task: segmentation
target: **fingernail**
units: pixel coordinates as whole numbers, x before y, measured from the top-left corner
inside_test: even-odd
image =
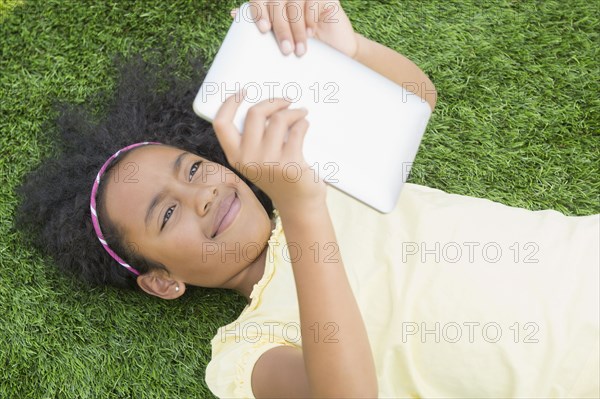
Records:
[[[284,54],[287,55],[292,52],[292,47],[290,41],[286,40],[285,40],[281,42],[281,49]]]
[[[312,28],[308,28],[307,31],[307,35],[312,38],[314,35],[313,29]]]
[[[258,23],[258,27],[261,32],[264,33],[269,30],[269,24],[266,20],[262,19],[260,19]]]
[[[305,47],[303,43],[297,43],[296,46],[296,55],[298,56],[302,56],[305,52]]]

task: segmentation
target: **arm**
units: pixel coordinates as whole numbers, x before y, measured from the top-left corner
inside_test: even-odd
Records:
[[[307,377],[302,349],[294,347],[282,345],[268,350],[258,358],[254,366],[251,379],[251,387],[255,398],[261,399],[302,398],[311,398],[311,393]]]
[[[337,247],[337,241],[326,204],[326,187],[324,181],[314,181],[312,170],[302,156],[304,137],[308,129],[307,111],[300,109],[288,109],[291,103],[282,99],[266,100],[251,107],[247,113],[243,136],[232,122],[241,99],[233,94],[224,103],[213,122],[215,132],[231,165],[246,165],[250,162],[263,170],[257,176],[245,176],[268,194],[279,211],[288,245],[294,243],[302,251],[291,259],[298,299],[303,347],[301,352],[275,348],[267,351],[254,366],[251,386],[257,397],[296,397],[310,391],[310,397],[377,397],[377,380],[373,358],[365,327],[345,272],[339,250],[333,256],[326,245]],[[302,167],[298,179],[288,179],[284,169],[290,162]],[[337,330],[332,342],[324,341],[323,337],[328,330],[327,322]],[[273,382],[273,376],[292,382],[288,387]],[[322,257],[315,259],[314,245],[318,245],[320,255],[327,253],[328,259]],[[314,328],[320,330],[319,339],[315,339]],[[303,359],[303,367],[299,367],[299,358]],[[266,166],[275,166],[272,170]]]
[[[331,251],[325,251],[327,244],[337,246],[337,242],[327,207],[324,198],[314,204],[279,208],[282,223],[285,227],[287,241],[299,245],[303,255],[293,262],[292,267],[296,283],[299,306],[304,359],[308,380],[312,394],[316,397],[377,397],[377,381],[373,358],[365,327],[353,293],[350,287],[339,251],[329,259],[314,259],[314,244],[319,245],[319,253],[331,255]],[[329,329],[325,328],[327,322],[337,331],[329,343],[322,338]],[[314,327],[319,328],[319,340],[315,339]]]
[[[336,242],[327,208],[318,206],[305,214],[279,208],[289,244],[293,242],[302,248],[303,257],[292,263],[300,310],[301,330],[303,349],[286,346],[276,347],[265,352],[255,364],[252,375],[252,389],[256,398],[307,398],[311,397],[376,398],[378,393],[374,364],[364,325],[338,253],[331,264],[320,259],[314,263],[313,254],[309,247],[315,242]],[[337,330],[328,343],[323,340],[324,324],[328,322],[334,322]],[[316,322],[319,327],[319,340],[315,340],[314,326]]]
[[[383,45],[368,39],[356,32],[358,48],[354,58],[366,66],[402,86],[407,90],[413,92],[423,99],[427,101],[433,112],[437,99],[437,93],[434,85],[421,69],[406,57],[391,49]]]

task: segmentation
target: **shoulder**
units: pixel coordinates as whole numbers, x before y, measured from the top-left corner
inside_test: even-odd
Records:
[[[259,358],[254,366],[251,378],[252,391],[256,398],[276,398],[299,397],[310,397],[310,390],[304,362],[302,349],[297,347],[289,346],[278,346],[268,350]]]
[[[205,380],[209,388],[217,397],[238,398],[267,398],[276,397],[281,398],[290,397],[308,397],[308,385],[301,348],[277,337],[260,336],[255,338],[236,336],[231,335],[222,341],[216,336],[213,340],[212,358],[206,369]]]
[[[253,370],[259,359],[266,353],[275,348],[282,347],[294,347],[294,345],[277,336],[257,335],[249,335],[249,328],[246,335],[238,333],[234,330],[226,331],[225,335],[218,333],[211,342],[212,346],[212,352],[211,359],[207,366],[205,374],[205,380],[208,387],[217,397],[238,398],[254,398],[251,385]]]

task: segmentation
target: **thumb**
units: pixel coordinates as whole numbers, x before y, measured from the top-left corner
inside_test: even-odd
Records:
[[[236,17],[239,10],[239,8],[234,8],[236,9],[232,9],[230,12],[231,17],[234,18]]]

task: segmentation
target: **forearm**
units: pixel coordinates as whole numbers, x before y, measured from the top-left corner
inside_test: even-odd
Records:
[[[363,320],[347,278],[328,210],[325,203],[321,205],[301,213],[298,209],[287,211],[280,209],[280,214],[290,252],[299,252],[295,254],[290,253],[297,291],[299,305],[304,361],[312,393],[316,397],[377,397],[377,379],[371,350]]]
[[[357,53],[354,58],[358,61],[417,95],[428,102],[433,112],[437,99],[437,93],[434,85],[421,69],[410,60],[397,52],[383,45],[368,39],[356,32],[358,43]]]

